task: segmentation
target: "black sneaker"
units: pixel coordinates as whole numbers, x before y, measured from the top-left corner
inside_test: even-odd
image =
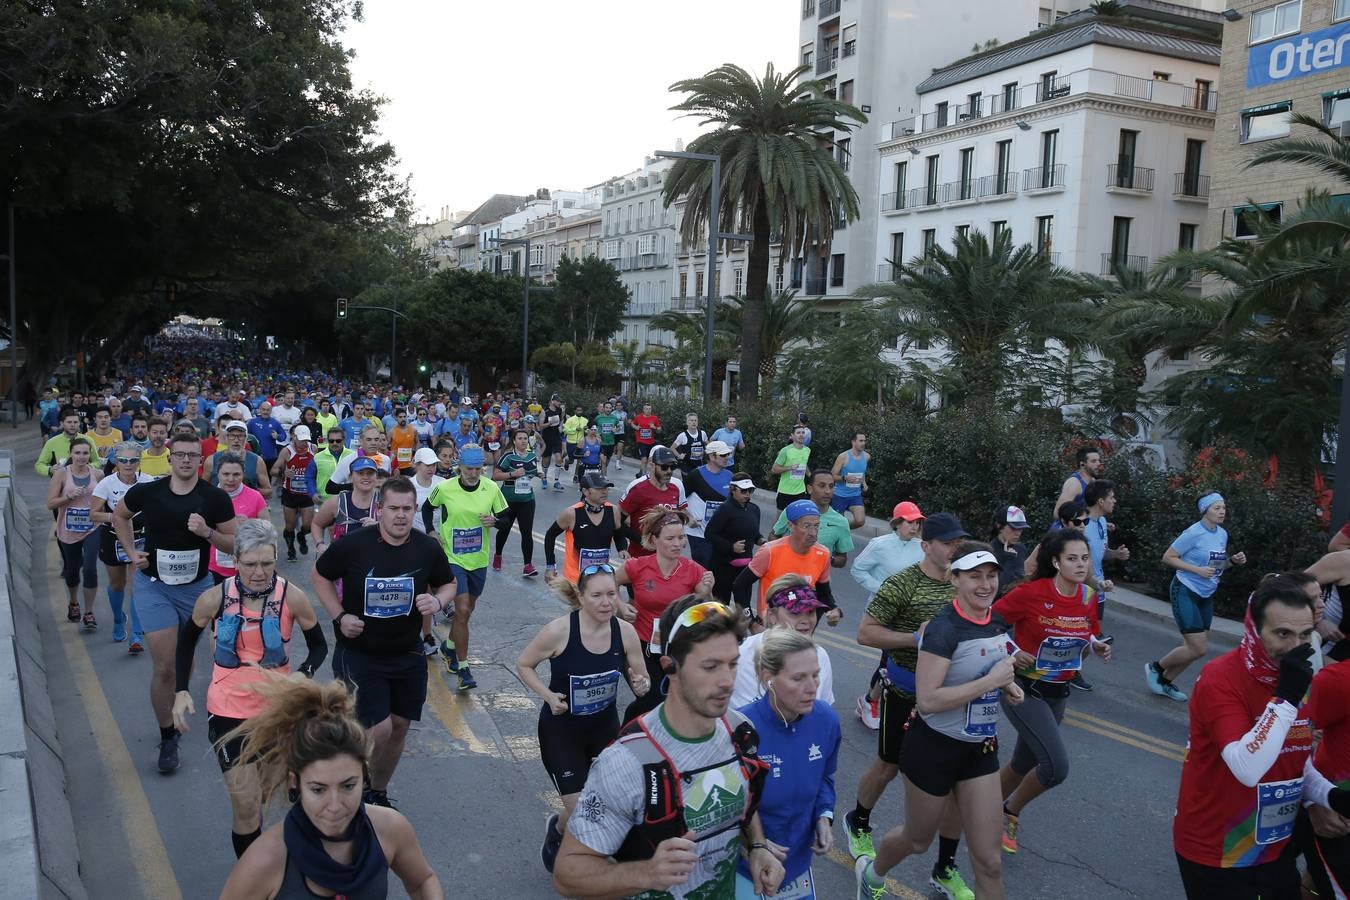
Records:
[[[292,548],[288,548],[287,555],[287,561],[297,561],[297,555],[295,550],[292,546]]]
[[[1090,692],[1094,689],[1093,685],[1084,678],[1079,671],[1069,683],[1070,687],[1086,692]]]
[[[386,791],[367,788],[363,794],[363,801],[369,805],[393,809],[398,809],[391,801],[388,796]]]
[[[171,774],[180,767],[179,750],[179,734],[171,738],[161,740],[159,744],[158,771],[162,774]]]
[[[309,551],[307,540],[304,534],[297,534],[296,539],[298,550],[301,555],[307,555]]]
[[[557,855],[560,849],[563,837],[557,829],[559,815],[555,813],[549,817],[546,829],[546,835],[541,847],[541,858],[546,870],[552,874]]]

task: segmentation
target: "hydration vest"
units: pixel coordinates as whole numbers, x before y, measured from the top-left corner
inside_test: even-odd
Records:
[[[215,664],[223,668],[237,668],[241,665],[237,645],[240,633],[245,622],[237,575],[226,579],[223,585],[222,602],[215,629]],[[264,668],[276,668],[287,665],[286,640],[281,631],[281,616],[287,583],[283,578],[277,577],[271,594],[264,602],[259,623],[259,628],[263,643],[263,654],[259,664]]]

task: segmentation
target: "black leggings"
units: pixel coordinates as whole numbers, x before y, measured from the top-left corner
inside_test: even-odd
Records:
[[[78,586],[83,578],[84,588],[92,589],[98,586],[97,572],[100,535],[96,530],[77,543],[66,543],[58,540],[62,563],[62,574],[66,585],[72,588]]]
[[[1307,808],[1300,808],[1296,822],[1294,837],[1295,844],[1303,854],[1307,863],[1308,871],[1316,886],[1320,897],[1335,898],[1337,889],[1343,893],[1350,890],[1350,836],[1339,838],[1321,838],[1314,832]]]
[[[520,532],[520,542],[523,559],[526,565],[531,565],[534,548],[534,540],[532,531],[536,505],[534,499],[524,502],[508,501],[508,509],[497,517],[496,554],[500,556],[503,552],[513,523],[517,524]]]

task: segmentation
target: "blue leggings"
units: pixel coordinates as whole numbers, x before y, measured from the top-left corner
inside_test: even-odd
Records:
[[[71,588],[78,586],[83,579],[83,586],[88,589],[95,589],[98,585],[97,571],[99,542],[97,529],[88,536],[79,542],[69,543],[58,541],[62,562],[62,575],[66,585]]]

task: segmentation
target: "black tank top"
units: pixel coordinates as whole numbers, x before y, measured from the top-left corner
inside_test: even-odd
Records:
[[[569,618],[569,638],[564,650],[550,662],[549,690],[567,697],[570,715],[580,717],[615,711],[618,685],[625,666],[625,656],[620,628],[617,619],[611,619],[610,648],[601,654],[593,653],[586,648],[580,635],[579,610],[572,612]]]

